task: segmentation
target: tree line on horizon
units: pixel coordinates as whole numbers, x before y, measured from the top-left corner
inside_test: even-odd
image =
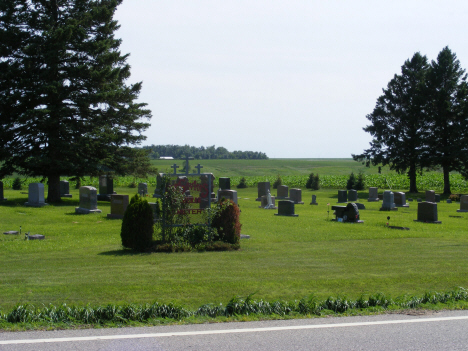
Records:
[[[450,172],[458,172],[468,179],[468,89],[467,76],[456,55],[446,46],[440,52],[436,60],[429,63],[427,57],[417,52],[412,58],[405,61],[401,68],[401,74],[396,74],[378,99],[374,111],[365,117],[372,123],[362,129],[371,134],[373,138],[368,149],[364,150],[362,154],[352,156],[354,160],[363,162],[367,165],[389,165],[391,170],[407,174],[410,182],[410,193],[418,192],[416,180],[418,174],[422,174],[423,170],[442,169],[444,178],[444,194],[450,194]]]
[[[265,153],[253,151],[238,151],[238,150],[231,152],[223,147],[215,147],[215,145],[206,147],[202,146],[198,147],[186,145],[182,146],[178,145],[152,145],[150,146],[144,146],[143,149],[148,150],[150,159],[157,159],[161,157],[172,157],[176,159],[181,159],[187,157],[192,157],[195,159],[268,159],[268,157]]]

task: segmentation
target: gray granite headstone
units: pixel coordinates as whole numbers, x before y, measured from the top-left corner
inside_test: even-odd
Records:
[[[352,189],[350,190],[348,190],[348,201],[350,202],[354,202],[358,201],[358,195],[356,190]]]
[[[316,195],[312,195],[312,199],[310,205],[318,205],[318,203],[316,201]]]
[[[257,188],[258,190],[258,196],[256,200],[257,201],[261,201],[261,197],[265,195],[267,195],[268,191],[270,191],[270,182],[258,182]]]
[[[395,206],[394,199],[394,193],[390,191],[384,191],[383,196],[383,201],[382,206],[380,209],[380,211],[386,211],[395,210],[399,209]]]
[[[284,185],[279,185],[277,189],[277,198],[278,200],[283,199],[288,199],[289,197],[289,190],[288,186]]]
[[[229,190],[231,189],[230,184],[230,178],[226,177],[220,177],[219,180],[219,188],[223,190]]]
[[[299,215],[295,214],[294,206],[294,202],[290,200],[280,200],[278,203],[278,213],[274,215],[281,216],[291,216],[296,217]]]
[[[458,212],[468,212],[468,195],[462,195],[460,198],[460,209],[456,211]]]
[[[293,188],[289,190],[289,199],[295,203],[296,204],[304,204],[304,202],[302,200],[302,190],[299,188]]]
[[[69,182],[65,180],[61,180],[63,181],[60,181],[60,196],[62,197],[71,198],[72,196],[73,195],[69,194]]]
[[[40,183],[31,183],[29,184],[28,193],[28,200],[29,201],[24,204],[25,206],[34,207],[41,207],[47,205],[47,203],[45,203],[44,192],[44,184]]]
[[[108,218],[115,219],[122,219],[127,208],[129,203],[129,195],[120,195],[114,194],[116,195],[111,195],[110,208],[111,206],[111,213],[106,215]]]
[[[272,207],[268,207],[269,203],[268,202],[268,197],[267,195],[263,195],[261,199],[261,204],[259,207],[259,208],[270,209],[277,209],[275,202],[275,196],[271,196]]]
[[[378,192],[378,188],[376,187],[369,187],[369,195],[368,202],[375,202],[379,201]]]
[[[409,205],[410,204],[406,203],[406,194],[403,192],[394,192],[394,198],[395,206],[398,207],[409,207]]]
[[[441,223],[438,219],[437,204],[434,202],[420,202],[422,203],[418,203],[418,207],[417,220],[414,221],[432,223]]]
[[[347,201],[347,191],[345,190],[338,190],[338,203],[346,203]]]
[[[218,197],[217,197],[220,202],[222,198],[224,198],[230,200],[232,200],[237,206],[238,202],[238,195],[236,190],[224,189],[226,190],[218,189]]]
[[[153,196],[153,198],[158,198],[162,197],[161,191],[162,181],[164,174],[162,173],[158,173],[156,177],[156,187]]]
[[[5,201],[8,199],[4,198],[4,190],[3,183],[4,182],[0,181],[0,201]]]
[[[148,193],[148,188],[147,183],[139,183],[138,186],[138,194],[141,196],[145,197]]]
[[[93,187],[89,186],[82,186],[79,190],[79,207],[75,208],[75,213],[81,214],[98,213],[103,212],[97,208],[97,189]]]
[[[433,190],[427,190],[425,193],[425,198],[426,202],[435,202],[435,191]]]

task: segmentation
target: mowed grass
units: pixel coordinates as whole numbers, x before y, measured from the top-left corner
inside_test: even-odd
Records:
[[[459,286],[468,287],[468,214],[456,212],[460,204],[438,203],[440,225],[414,222],[417,216],[417,202],[412,202],[409,209],[400,209],[395,212],[379,212],[381,203],[367,203],[367,192],[360,192],[359,197],[366,207],[361,213],[362,224],[333,223],[331,205],[336,205],[337,190],[303,191],[304,205],[295,205],[298,217],[281,217],[273,215],[278,211],[261,209],[255,200],[258,191],[254,188],[238,189],[241,212],[242,233],[252,237],[241,241],[241,250],[232,252],[157,253],[145,254],[133,253],[122,249],[120,239],[121,220],[109,220],[106,216],[110,211],[109,203],[98,202],[103,214],[76,215],[74,209],[78,204],[77,190],[72,190],[73,199],[64,199],[63,205],[38,208],[23,207],[28,196],[18,191],[6,190],[4,196],[10,200],[0,204],[0,231],[21,230],[46,235],[46,241],[25,241],[23,237],[0,234],[0,310],[6,311],[18,303],[100,305],[115,303],[175,302],[190,308],[196,308],[206,303],[225,304],[234,296],[256,293],[255,297],[271,301],[280,299],[293,300],[313,294],[320,298],[339,295],[357,299],[360,295],[382,292],[393,297],[405,295],[422,294],[427,291],[445,291]],[[391,216],[390,225],[409,227],[409,232],[386,228],[387,216]],[[117,188],[117,193],[133,195],[135,189]],[[309,205],[312,194],[316,194],[319,206]]]

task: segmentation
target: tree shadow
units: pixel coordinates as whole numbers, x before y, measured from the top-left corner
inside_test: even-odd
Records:
[[[114,256],[130,256],[145,255],[149,255],[152,253],[150,252],[140,252],[129,249],[122,249],[118,250],[114,250],[102,252],[97,255]]]

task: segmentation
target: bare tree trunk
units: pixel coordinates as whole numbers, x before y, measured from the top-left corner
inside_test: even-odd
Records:
[[[444,167],[443,169],[444,179],[444,190],[443,194],[445,195],[449,195],[451,194],[450,185],[450,173],[448,169]]]

